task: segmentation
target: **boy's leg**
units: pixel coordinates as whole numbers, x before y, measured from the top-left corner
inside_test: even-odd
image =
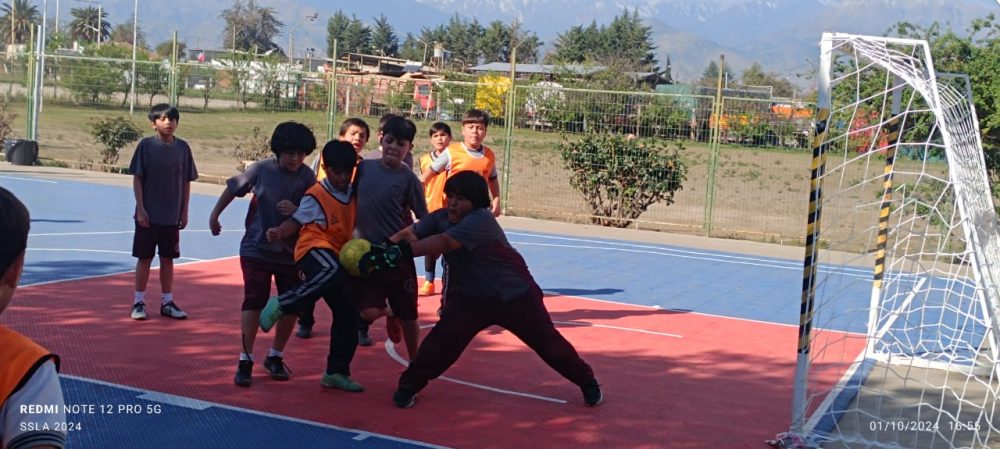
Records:
[[[156,235],[157,245],[159,249],[160,270],[159,275],[162,295],[160,311],[161,315],[176,319],[187,319],[187,314],[179,308],[173,299],[172,288],[174,277],[174,259],[180,256],[179,247],[179,225],[159,226],[153,225],[152,227]]]
[[[273,264],[273,274],[278,293],[282,294],[295,288],[302,282],[299,276],[299,268],[296,266],[285,266]],[[282,318],[277,324],[272,350],[282,352],[286,346],[294,328],[296,319],[293,314],[286,318]]]
[[[135,270],[136,274],[135,279],[135,291],[140,292],[145,292],[150,274],[151,268],[152,258],[146,258],[144,259],[137,259]]]
[[[276,301],[278,305],[276,309],[266,306],[262,311],[260,322],[262,330],[266,332],[281,319],[282,315],[297,315],[305,304],[313,303],[319,299],[324,291],[345,275],[340,268],[333,251],[322,249],[311,249],[299,262],[299,267],[306,275],[306,279],[295,288],[279,295]]]
[[[418,316],[417,306],[416,275],[415,265],[411,262],[402,264],[399,270],[391,272],[388,284],[388,303],[392,311],[392,317],[387,317],[387,330],[390,334],[390,339],[396,342],[400,339],[399,334],[400,332],[407,348],[407,354],[410,360],[416,355],[419,344],[420,330],[417,320]],[[395,338],[391,338],[395,332]]]
[[[425,279],[418,292],[419,296],[424,296],[433,295],[436,291],[434,282],[436,277],[436,267],[438,256],[436,255],[426,255],[424,258],[424,272],[425,270],[424,279]]]
[[[309,303],[302,306],[300,311],[298,320],[299,328],[296,334],[299,338],[311,338],[313,327],[315,323],[315,310],[316,302],[313,303]]]
[[[145,308],[145,291],[147,287],[152,259],[155,255],[156,243],[155,235],[150,227],[142,227],[135,223],[132,251],[132,255],[137,258],[135,270],[135,279],[134,286],[135,292],[133,304],[131,310],[131,317],[135,320],[143,320],[147,319]]]

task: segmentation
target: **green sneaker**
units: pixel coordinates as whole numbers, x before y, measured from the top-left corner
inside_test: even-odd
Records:
[[[333,388],[349,392],[353,392],[356,393],[364,391],[364,387],[342,373],[329,374],[324,373],[320,384],[325,388]]]
[[[282,313],[278,299],[278,296],[271,296],[269,299],[265,307],[261,312],[259,320],[260,327],[263,332],[269,332],[276,322],[280,320],[283,314]]]

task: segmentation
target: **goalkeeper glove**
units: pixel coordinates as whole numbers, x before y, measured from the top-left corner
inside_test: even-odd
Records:
[[[394,244],[377,244],[372,246],[370,251],[360,258],[358,265],[359,269],[362,275],[371,275],[372,273],[383,272],[398,267],[401,263],[413,258],[412,251],[408,241],[404,240]]]

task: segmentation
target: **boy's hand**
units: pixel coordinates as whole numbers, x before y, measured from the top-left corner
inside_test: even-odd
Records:
[[[147,213],[144,208],[137,208],[135,218],[140,227],[150,227],[149,218]]]
[[[492,199],[491,210],[494,216],[495,217],[499,217],[501,214],[501,205],[500,198],[496,197]]]
[[[272,242],[281,239],[281,230],[277,227],[273,227],[266,230],[266,237],[268,242]]]
[[[297,206],[292,202],[288,200],[282,200],[276,204],[277,209],[280,214],[287,216],[291,215],[297,210]]]
[[[220,235],[222,228],[221,224],[218,219],[218,217],[213,215],[214,216],[210,216],[209,223],[210,230],[212,235],[216,236]]]
[[[180,215],[179,225],[179,229],[185,229],[188,222],[188,215],[187,211],[182,211]]]

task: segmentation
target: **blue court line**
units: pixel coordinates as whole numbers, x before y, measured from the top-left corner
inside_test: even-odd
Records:
[[[244,448],[265,447],[388,449],[445,448],[441,446],[358,430],[345,428],[210,402],[191,399],[62,374],[61,379],[66,404],[73,409],[66,419],[80,427],[68,433],[68,446],[77,449],[109,449],[129,447],[169,447]]]

